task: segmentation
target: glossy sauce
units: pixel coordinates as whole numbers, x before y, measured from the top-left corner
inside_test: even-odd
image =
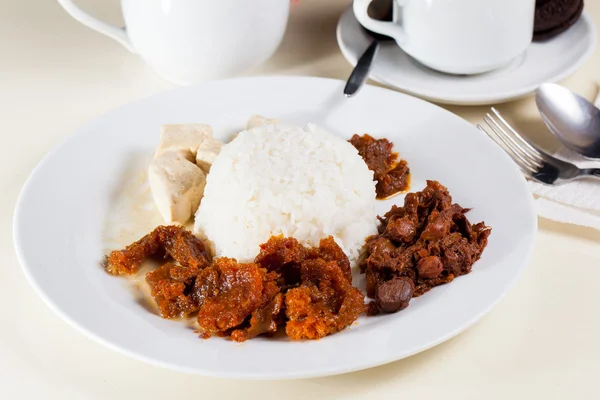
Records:
[[[393,152],[393,144],[386,139],[375,139],[367,134],[360,136],[355,134],[349,141],[358,151],[370,170],[374,172],[374,177],[377,182],[376,189],[376,195],[377,199],[385,199],[404,192],[408,191],[410,186],[410,171],[406,160],[399,160],[398,153]]]

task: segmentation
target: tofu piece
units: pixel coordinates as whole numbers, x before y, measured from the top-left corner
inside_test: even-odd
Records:
[[[247,130],[252,129],[261,126],[271,124],[279,124],[280,120],[279,119],[275,119],[267,118],[263,116],[259,115],[254,115],[248,120],[247,125]]]
[[[200,204],[206,182],[206,177],[203,171],[192,161],[188,159],[188,150],[163,152],[154,159],[148,170],[148,178],[154,201],[160,213],[166,222],[170,224],[174,223],[183,225],[194,215]]]
[[[223,145],[223,142],[213,138],[206,138],[200,145],[197,150],[196,157],[196,163],[202,170],[206,174],[208,174],[211,166],[214,161],[220,152]]]
[[[166,152],[175,151],[182,151],[186,153],[186,158],[193,160],[196,156],[197,150],[201,143],[208,138],[212,138],[213,131],[211,126],[206,124],[169,124],[161,126],[160,140],[155,153],[155,158]]]

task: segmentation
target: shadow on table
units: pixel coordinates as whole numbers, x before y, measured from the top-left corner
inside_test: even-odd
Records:
[[[560,147],[560,143],[552,134],[545,125],[541,118],[537,113],[535,104],[532,100],[532,95],[515,101],[497,105],[493,105],[507,120],[517,131],[548,152],[555,152]],[[486,127],[482,120],[485,114],[489,112],[492,105],[470,107],[466,109],[460,106],[446,105],[440,105],[450,112],[457,113],[475,124],[481,124]]]
[[[543,218],[538,218],[538,225],[539,229],[556,234],[566,235],[594,242],[600,242],[600,231],[592,228],[569,224],[554,221]]]
[[[372,368],[345,374],[306,380],[316,385],[333,389],[338,388],[343,388],[343,393],[352,393],[369,392],[375,386],[383,385],[387,382],[394,381],[409,380],[416,375],[425,373],[427,368],[445,358],[455,347],[460,339],[455,337],[428,350],[398,361]]]
[[[336,27],[340,16],[347,6],[346,2],[336,2],[340,6],[318,7],[310,7],[310,4],[305,4],[301,2],[291,10],[290,18],[286,32],[281,44],[277,51],[266,64],[258,68],[254,73],[267,72],[275,67],[279,73],[292,72],[306,65],[331,56],[340,54],[336,37]]]

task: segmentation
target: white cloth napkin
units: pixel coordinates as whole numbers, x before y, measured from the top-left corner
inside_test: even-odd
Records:
[[[539,216],[555,221],[591,227],[600,230],[600,181],[591,179],[585,179],[558,186],[549,186],[530,181],[529,185],[536,198],[535,202]],[[591,161],[567,149],[563,148],[554,154],[559,158],[572,162],[581,168],[600,168],[600,161]],[[594,104],[600,108],[600,92]]]

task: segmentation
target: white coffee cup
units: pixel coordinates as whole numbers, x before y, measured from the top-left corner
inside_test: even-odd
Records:
[[[126,26],[122,29],[95,19],[76,6],[72,0],[58,0],[64,9],[74,18],[85,25],[114,39],[131,51],[138,54],[160,75],[170,81],[183,85],[242,73],[262,63],[274,53],[281,41],[286,28],[289,12],[290,0],[122,0],[121,5]]]
[[[473,74],[491,71],[507,64],[525,51],[532,41],[535,4],[535,0],[395,0],[392,22],[382,22],[369,17],[367,9],[372,0],[354,0],[353,8],[355,16],[362,25],[372,31],[392,37],[405,52],[423,64],[435,70],[453,74]]]

